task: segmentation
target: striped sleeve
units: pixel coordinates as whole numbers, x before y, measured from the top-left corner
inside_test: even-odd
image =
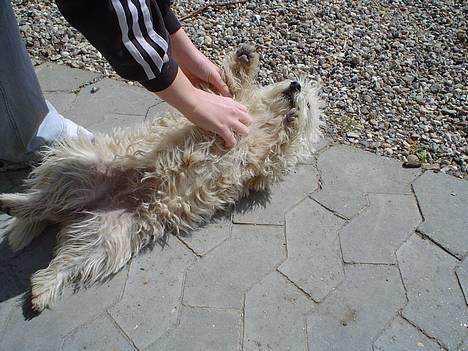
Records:
[[[168,87],[174,81],[178,68],[176,63],[172,58],[170,40],[170,33],[166,27],[166,22],[168,18],[172,26],[171,31],[179,24],[168,6],[160,6],[157,0],[56,0],[60,10],[66,19],[77,29],[101,52],[118,74],[127,79],[139,82],[150,91],[160,91]]]

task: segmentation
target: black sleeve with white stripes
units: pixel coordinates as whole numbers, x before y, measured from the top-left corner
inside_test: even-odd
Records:
[[[163,90],[173,83],[178,71],[178,67],[171,54],[170,35],[180,29],[180,24],[170,8],[172,1],[166,0],[56,0],[57,6],[68,22],[85,36],[92,45],[98,49],[119,75],[126,79],[139,82],[149,90],[155,92]]]

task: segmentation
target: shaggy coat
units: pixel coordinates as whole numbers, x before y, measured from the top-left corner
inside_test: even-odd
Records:
[[[50,223],[60,223],[55,255],[47,268],[38,271],[32,275],[32,305],[35,310],[40,311],[54,303],[66,283],[72,281],[80,285],[88,286],[117,272],[144,247],[171,233],[186,232],[209,220],[215,211],[224,209],[252,190],[262,190],[285,175],[290,167],[311,154],[313,144],[321,135],[320,107],[316,87],[308,80],[286,81],[264,87],[257,86],[253,83],[258,64],[258,56],[250,46],[243,46],[226,58],[224,65],[226,82],[237,100],[246,106],[253,119],[249,135],[239,139],[235,148],[227,149],[220,138],[191,124],[178,113],[172,112],[136,127],[114,130],[111,135],[99,134],[92,142],[82,138],[53,146],[45,151],[43,161],[29,176],[26,193],[0,194],[0,209],[13,216],[8,228],[8,239],[12,250],[17,251],[29,244]]]

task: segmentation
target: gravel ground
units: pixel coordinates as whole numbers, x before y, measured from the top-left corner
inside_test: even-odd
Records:
[[[462,1],[380,1],[270,0],[242,1],[236,4],[212,6],[226,1],[180,0],[173,6],[180,19],[189,15],[183,22],[184,27],[194,42],[207,56],[216,61],[242,42],[252,42],[262,55],[259,80],[264,84],[301,75],[320,80],[323,87],[323,96],[326,101],[327,133],[332,140],[342,143],[355,145],[378,154],[394,157],[411,164],[422,163],[423,167],[466,178],[468,173],[467,116],[467,91],[465,80],[468,34],[465,17],[467,10]],[[99,72],[115,78],[115,74],[105,61],[59,14],[53,1],[40,0],[16,1],[14,5],[22,33],[35,65],[50,61]],[[212,4],[199,13],[191,16],[197,9]]]

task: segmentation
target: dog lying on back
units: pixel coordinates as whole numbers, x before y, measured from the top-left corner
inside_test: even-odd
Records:
[[[250,46],[242,46],[226,58],[224,65],[226,83],[237,100],[246,106],[253,118],[249,135],[240,139],[234,148],[226,149],[221,138],[191,124],[176,111],[136,127],[114,130],[111,135],[98,134],[93,142],[83,139],[65,142],[45,150],[43,163],[33,170],[27,182],[26,193],[0,194],[0,209],[12,216],[7,230],[9,243],[13,251],[20,250],[30,243],[50,223],[60,223],[55,255],[48,267],[35,272],[31,278],[33,310],[40,311],[54,303],[66,283],[71,281],[87,287],[116,273],[143,248],[170,233],[186,232],[209,220],[215,211],[224,209],[252,190],[263,190],[286,174],[289,168],[313,152],[312,144],[321,136],[320,104],[316,86],[307,80],[281,82],[264,87],[254,85],[259,57]]]

